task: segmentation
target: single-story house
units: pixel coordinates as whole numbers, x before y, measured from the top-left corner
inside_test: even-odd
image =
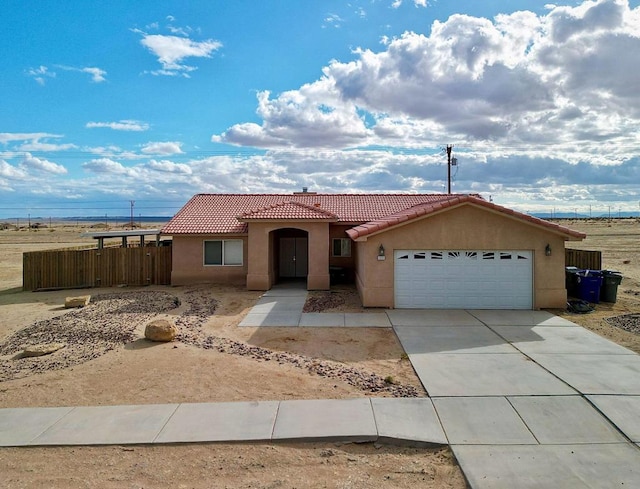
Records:
[[[213,283],[241,283],[251,290],[267,290],[280,281],[296,278],[305,279],[309,290],[330,289],[331,273],[337,270],[353,277],[365,307],[417,308],[531,309],[565,307],[567,297],[564,272],[565,240],[582,240],[585,234],[489,202],[477,195],[421,194],[320,194],[306,191],[289,194],[199,194],[194,196],[161,231],[173,237],[172,284]]]

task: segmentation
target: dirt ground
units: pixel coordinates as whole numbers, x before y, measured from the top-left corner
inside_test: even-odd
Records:
[[[636,314],[640,312],[640,221],[636,219],[595,219],[593,220],[558,220],[559,224],[587,233],[587,238],[580,242],[567,242],[567,247],[584,250],[601,250],[603,255],[602,269],[620,271],[624,278],[618,289],[616,303],[600,303],[596,305],[594,312],[587,314],[572,314],[565,311],[552,311],[605,337],[640,354],[640,335],[612,326],[604,319],[629,314]]]
[[[241,328],[236,327],[261,294],[240,288],[215,286],[122,288],[38,292],[21,292],[22,252],[75,246],[91,242],[76,225],[37,230],[0,230],[0,407],[60,406],[332,398],[348,398],[368,396],[426,395],[394,333],[385,329],[342,329]],[[388,446],[316,444],[211,444],[162,446],[0,449],[0,487],[253,487],[350,487],[403,487],[464,488],[466,483],[449,449],[417,449]],[[12,343],[33,343],[25,337],[11,340],[27,327],[31,337],[54,339],[61,336],[68,346],[46,357],[17,359]],[[312,293],[311,310],[363,311],[354,289],[346,287],[333,294]],[[178,341],[158,345],[144,340],[144,325],[152,316],[171,319],[181,326]],[[102,299],[83,310],[69,311],[62,307],[67,296],[90,294],[93,299],[115,294],[127,297],[145,293],[140,300],[127,303],[114,302],[116,310],[109,310]],[[136,309],[161,294],[176,298],[179,306],[151,316]],[[85,324],[88,336],[78,339],[79,325]],[[126,331],[114,340],[113,331]]]

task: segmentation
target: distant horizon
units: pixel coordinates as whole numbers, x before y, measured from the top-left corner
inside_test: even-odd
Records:
[[[14,221],[20,221],[21,225],[30,221],[33,224],[42,224],[66,222],[73,222],[108,223],[106,224],[125,225],[131,222],[131,217],[123,215],[105,216],[93,215],[95,216],[57,216],[45,217],[41,216],[7,217],[0,217],[0,223],[14,224]],[[573,212],[539,213],[526,213],[529,215],[548,220],[590,220],[640,219],[640,212],[621,212],[612,213],[596,214],[591,215]],[[167,222],[172,219],[175,215],[163,216],[135,216],[133,220],[134,224],[145,222],[151,223],[158,222]]]

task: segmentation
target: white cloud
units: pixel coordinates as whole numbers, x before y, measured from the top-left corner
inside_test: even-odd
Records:
[[[78,67],[63,65],[56,65],[56,67],[62,70],[66,71],[84,73],[91,75],[91,81],[95,83],[100,83],[106,81],[106,76],[107,72],[99,68],[95,67]]]
[[[413,0],[413,3],[415,7],[425,7],[429,6],[429,4],[428,0]],[[391,7],[395,9],[399,8],[403,3],[403,0],[393,0]]]
[[[77,146],[71,143],[53,143],[46,141],[49,139],[58,139],[64,137],[63,135],[52,134],[48,133],[0,133],[0,141],[3,145],[11,147],[11,153],[38,152],[51,152],[64,151],[77,148]],[[16,143],[17,141],[22,143],[12,147],[9,143]]]
[[[364,142],[372,134],[358,114],[355,105],[343,103],[337,93],[330,86],[327,79],[305,85],[299,90],[285,92],[273,100],[268,91],[258,92],[258,114],[264,121],[261,126],[253,123],[237,124],[222,134],[211,137],[213,141],[240,145],[275,148],[284,146],[307,147],[344,147]]]
[[[162,69],[151,73],[155,74],[173,76],[179,75],[189,77],[188,73],[195,70],[197,68],[183,63],[186,58],[210,58],[213,52],[217,51],[222,47],[222,43],[218,41],[210,39],[202,41],[195,41],[186,36],[167,35],[155,34],[150,34],[137,30],[133,30],[142,36],[140,43],[158,58],[158,62],[162,65]],[[186,32],[173,28],[174,33],[186,34]]]
[[[95,173],[100,173],[120,175],[125,175],[130,174],[130,169],[125,167],[120,163],[115,161],[108,158],[99,158],[83,163],[82,166],[85,169]]]
[[[37,140],[49,138],[61,138],[65,136],[61,135],[48,133],[0,133],[0,143],[6,144],[10,142],[18,141]]]
[[[146,144],[142,147],[141,152],[145,154],[162,155],[167,155],[182,154],[183,152],[181,148],[182,143],[178,142],[150,142]]]
[[[56,73],[51,71],[45,66],[42,65],[37,68],[29,68],[26,72],[27,75],[31,77],[39,84],[45,86],[47,78],[56,78]]]
[[[68,143],[61,144],[55,143],[41,142],[38,138],[29,142],[19,145],[16,149],[23,152],[25,151],[30,152],[53,152],[64,151],[77,148],[76,144]]]
[[[26,177],[27,173],[21,169],[11,165],[4,160],[0,159],[0,176],[10,179],[22,179]]]
[[[84,152],[89,153],[103,157],[122,159],[131,160],[138,160],[142,157],[139,152],[124,150],[117,146],[112,145],[110,146],[85,147],[81,150]]]
[[[150,128],[149,124],[144,122],[133,120],[122,120],[115,122],[90,122],[86,123],[85,127],[90,128],[108,128],[119,131],[136,131],[134,132],[146,131]]]
[[[34,170],[46,173],[62,175],[67,173],[67,169],[62,165],[40,158],[34,156],[29,153],[26,153],[20,165],[22,169]]]
[[[355,59],[349,62],[334,61],[324,68],[322,79],[273,96],[267,91],[259,92],[257,113],[263,121],[239,123],[212,137],[212,141],[264,148],[293,147],[325,147],[340,148],[382,145],[412,147],[455,142],[473,149],[501,145],[503,153],[517,149],[535,156],[552,146],[558,155],[571,162],[586,161],[592,164],[618,163],[631,155],[640,142],[640,93],[637,89],[637,73],[629,67],[640,66],[640,9],[630,10],[627,0],[589,0],[575,8],[550,6],[544,16],[525,11],[499,15],[493,20],[465,15],[453,15],[445,21],[434,21],[429,35],[407,32],[398,38],[386,39],[382,52],[360,49],[354,51]]]
[[[324,22],[322,25],[322,29],[323,28],[329,27],[340,28],[345,21],[340,16],[336,14],[330,13],[325,17]]]
[[[82,72],[90,74],[92,76],[92,80],[93,82],[98,83],[102,82],[106,80],[105,76],[107,72],[96,67],[86,67],[81,69]]]
[[[188,175],[192,175],[192,170],[190,166],[186,164],[179,164],[166,160],[156,161],[158,160],[152,160],[145,166],[148,168],[155,171],[170,173],[175,173]]]

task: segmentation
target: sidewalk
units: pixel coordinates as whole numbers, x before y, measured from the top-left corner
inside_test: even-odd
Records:
[[[342,400],[299,400],[250,402],[80,407],[14,408],[0,409],[0,447],[32,446],[109,445],[255,441],[296,441],[381,442],[417,447],[446,445],[447,441],[430,398],[359,398]]]

